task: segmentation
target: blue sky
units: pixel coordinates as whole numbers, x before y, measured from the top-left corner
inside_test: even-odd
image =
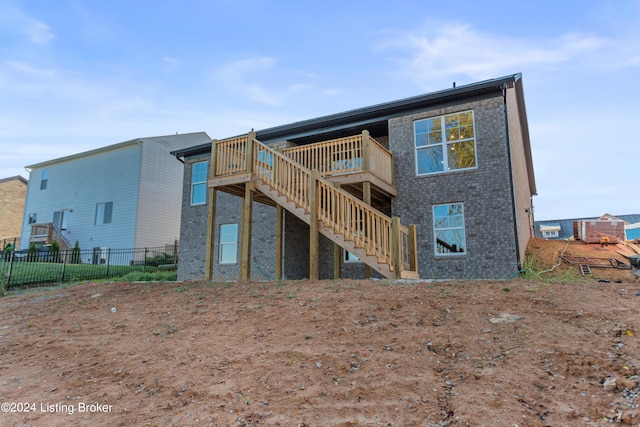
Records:
[[[640,212],[638,168],[640,163],[640,0],[457,2],[413,1],[366,1],[122,0],[0,0],[0,178],[21,174],[29,177],[23,166],[140,137],[201,131],[218,138],[399,99],[451,87],[520,72],[523,76],[538,193],[534,200],[537,220]]]

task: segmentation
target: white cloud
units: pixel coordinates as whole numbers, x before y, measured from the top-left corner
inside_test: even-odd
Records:
[[[262,76],[272,68],[276,62],[276,58],[261,56],[252,56],[252,57],[227,63],[215,71],[215,78],[230,88],[239,92],[253,101],[270,105],[282,105],[283,102],[282,95],[278,95],[257,82]]]
[[[373,50],[378,53],[391,54],[400,65],[402,71],[422,86],[429,86],[437,81],[440,85],[443,79],[459,78],[470,81],[476,81],[521,71],[532,66],[550,66],[577,60],[584,60],[590,62],[595,66],[602,63],[602,54],[607,52],[614,44],[611,40],[597,35],[573,32],[547,39],[519,39],[475,30],[471,25],[459,23],[440,23],[436,25],[426,25],[434,30],[423,32],[397,33],[376,45]]]
[[[35,18],[30,16],[7,1],[0,4],[0,25],[17,34],[21,34],[27,38],[30,42],[41,45],[48,45],[55,37],[55,36],[50,26]]]
[[[50,27],[38,20],[31,18],[26,22],[25,30],[29,39],[34,43],[42,45],[48,45],[55,37]]]

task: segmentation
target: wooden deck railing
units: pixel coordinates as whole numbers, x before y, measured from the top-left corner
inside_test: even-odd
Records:
[[[364,130],[363,134],[285,149],[281,152],[293,160],[311,170],[317,170],[322,177],[359,172],[369,172],[389,184],[393,185],[393,154],[374,139],[370,137],[368,132]]]
[[[365,132],[359,135],[279,151],[274,150],[255,139],[244,136],[215,142],[212,151],[212,177],[222,177],[250,172],[287,199],[311,215],[312,210],[317,212],[317,218],[337,235],[342,235],[344,240],[352,242],[355,248],[360,248],[369,256],[375,257],[379,263],[387,264],[398,278],[403,271],[417,272],[417,249],[415,243],[415,226],[402,226],[397,218],[390,218],[344,190],[336,187],[323,177],[337,174],[370,171],[388,183],[393,181],[392,154]]]
[[[31,227],[31,232],[29,242],[43,242],[46,244],[52,244],[54,240],[58,242],[60,246],[60,249],[71,249],[71,247],[65,236],[59,231],[53,223],[44,223],[42,224],[33,224]]]
[[[215,171],[215,176],[233,175],[234,174],[248,172],[246,165],[246,155],[247,135],[226,140],[214,142],[216,145],[216,167],[211,169]]]
[[[313,205],[317,206],[317,218],[327,227],[332,229],[335,234],[343,235],[344,240],[353,242],[354,247],[363,249],[368,256],[375,256],[379,263],[388,264],[399,278],[401,270],[417,271],[417,263],[415,243],[415,227],[401,226],[398,218],[390,218],[342,189],[335,187],[332,183],[285,155],[275,151],[257,140],[252,141],[254,152],[253,174],[259,177],[265,183],[310,213]],[[316,194],[316,200],[311,200],[311,194]]]

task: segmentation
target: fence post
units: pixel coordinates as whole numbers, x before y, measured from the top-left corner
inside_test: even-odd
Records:
[[[10,255],[9,268],[7,281],[6,290],[8,290],[10,285],[11,280],[13,263],[15,255],[15,253],[13,250]]]
[[[176,238],[174,241],[174,250],[173,254],[174,260],[174,268],[177,269],[178,259],[178,241]]]
[[[107,248],[107,252],[106,269],[106,278],[109,278],[109,274],[110,258],[110,248]]]
[[[143,273],[147,272],[146,271],[146,266],[147,256],[148,250],[146,246],[144,249],[144,254],[143,269]]]
[[[61,282],[65,282],[64,281],[66,266],[66,262],[68,254],[68,250],[65,250],[62,258],[63,262],[63,266],[61,276]]]

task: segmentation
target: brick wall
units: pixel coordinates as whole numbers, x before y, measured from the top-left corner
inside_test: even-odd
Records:
[[[504,278],[518,270],[515,242],[512,197],[508,165],[505,119],[502,96],[433,110],[389,120],[390,149],[394,152],[396,181],[399,196],[392,201],[393,214],[400,217],[402,224],[416,224],[419,268],[420,277],[428,279],[470,278],[478,279]],[[464,110],[473,110],[475,115],[477,154],[477,169],[449,172],[427,176],[416,176],[413,122],[418,119],[438,116]],[[453,202],[464,202],[467,253],[461,255],[435,256],[432,210],[433,205]]]
[[[0,180],[0,243],[6,239],[12,239],[20,237],[24,212],[25,201],[26,197],[27,183],[18,177],[13,177]]]

